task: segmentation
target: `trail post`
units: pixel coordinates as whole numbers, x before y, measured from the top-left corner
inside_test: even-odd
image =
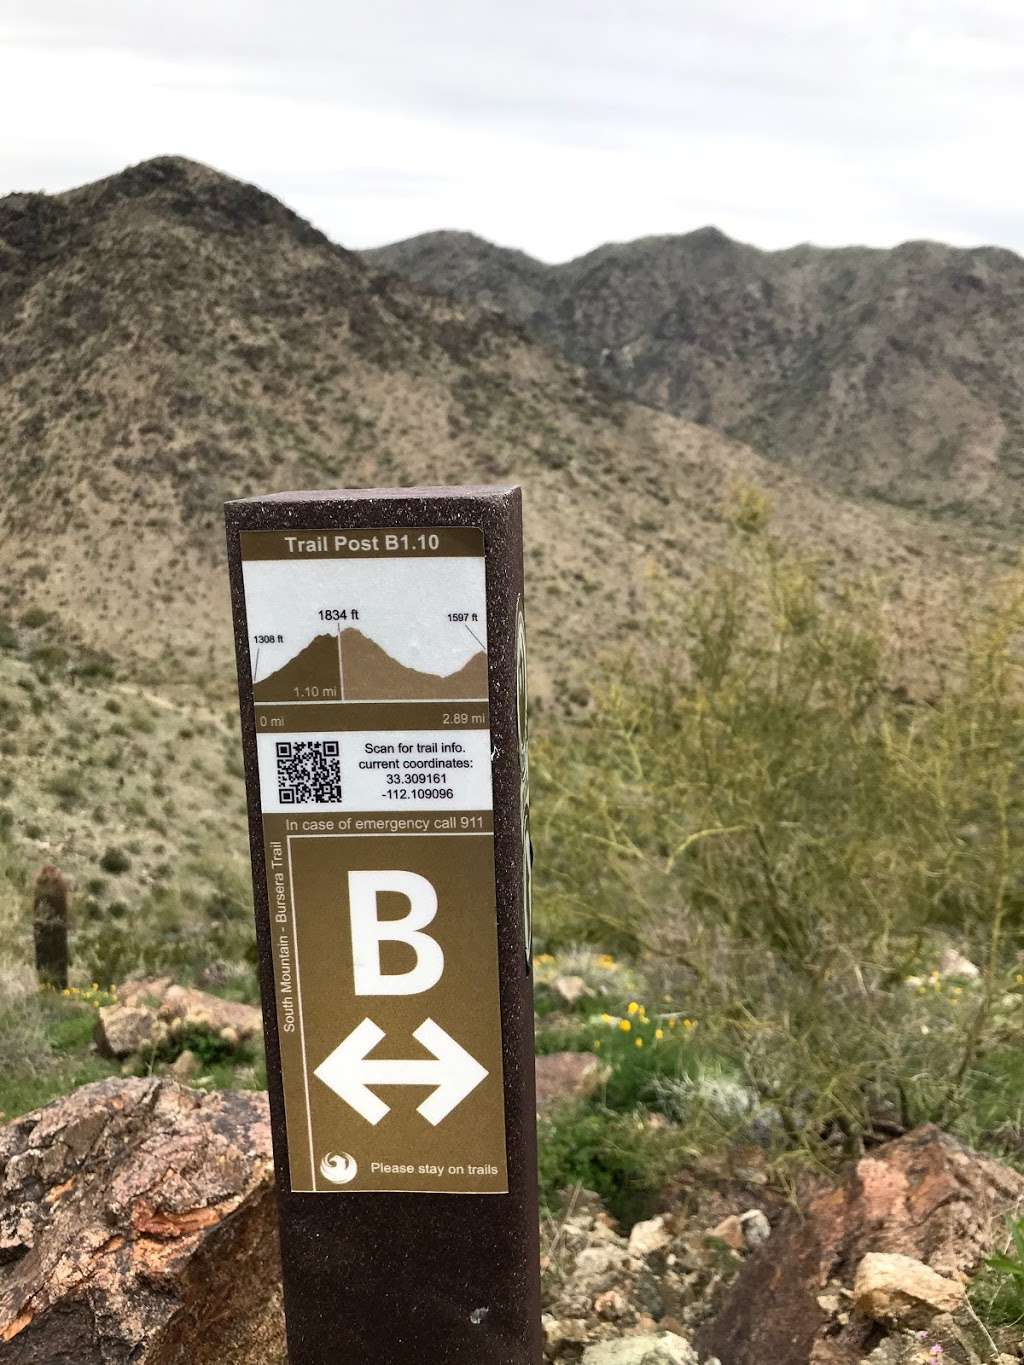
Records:
[[[540,1365],[540,1335],[521,502],[517,488],[469,487],[288,493],[230,502],[226,512],[285,1295],[290,1365]]]

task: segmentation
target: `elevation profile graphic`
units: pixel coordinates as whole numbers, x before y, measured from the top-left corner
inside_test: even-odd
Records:
[[[487,654],[481,648],[460,669],[445,676],[404,666],[358,629],[348,628],[336,634],[320,634],[277,670],[253,684],[253,695],[255,702],[332,701],[447,701],[486,700],[488,693]]]

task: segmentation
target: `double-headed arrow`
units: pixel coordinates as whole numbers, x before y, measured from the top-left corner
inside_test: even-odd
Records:
[[[435,1087],[432,1094],[416,1108],[435,1127],[488,1076],[487,1070],[434,1021],[427,1019],[412,1034],[432,1055],[432,1059],[406,1060],[375,1059],[367,1056],[387,1035],[367,1017],[349,1035],[315,1070],[314,1074],[366,1120],[376,1126],[390,1111],[390,1107],[367,1087],[397,1085]]]

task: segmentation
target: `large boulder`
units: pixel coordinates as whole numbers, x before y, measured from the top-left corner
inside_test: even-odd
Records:
[[[0,1129],[0,1357],[6,1365],[239,1365],[277,1365],[285,1360],[270,1134],[265,1095],[193,1092],[169,1081],[135,1078],[100,1081]]]
[[[121,1059],[147,1052],[166,1039],[166,1030],[162,1028],[154,1010],[143,1006],[125,1005],[117,1003],[101,1007],[98,1013],[95,1033],[97,1048],[106,1056]]]
[[[97,1046],[105,1055],[121,1058],[141,1054],[174,1038],[200,1032],[218,1036],[229,1048],[237,1048],[258,1039],[262,1032],[262,1016],[257,1008],[240,1002],[230,1001],[200,990],[175,984],[170,978],[153,978],[126,983],[119,989],[117,1002],[99,1009],[96,1033]]]
[[[994,1160],[972,1152],[933,1126],[926,1126],[860,1160],[838,1186],[814,1198],[805,1210],[788,1214],[766,1244],[746,1261],[714,1322],[700,1332],[698,1348],[729,1365],[855,1365],[877,1345],[883,1306],[879,1276],[888,1272],[888,1317],[897,1319],[913,1299],[915,1314],[930,1311],[923,1299],[932,1296],[931,1312],[958,1299],[957,1291],[938,1282],[960,1284],[992,1248],[1007,1215],[1024,1202],[1024,1176]],[[869,1256],[873,1257],[862,1274],[860,1311],[854,1302],[856,1274]],[[899,1296],[894,1276],[903,1269],[905,1296]],[[909,1284],[909,1268],[916,1269],[914,1285]]]
[[[915,1258],[896,1253],[870,1252],[863,1257],[856,1271],[853,1289],[854,1305],[859,1312],[880,1323],[900,1323],[911,1327],[926,1328],[937,1314],[954,1312],[962,1306],[966,1297],[964,1285],[959,1281],[942,1276]]]

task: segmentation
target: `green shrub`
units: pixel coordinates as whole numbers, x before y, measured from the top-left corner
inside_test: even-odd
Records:
[[[612,1215],[628,1226],[657,1210],[662,1187],[680,1164],[685,1149],[679,1131],[652,1124],[645,1116],[619,1114],[585,1106],[564,1106],[539,1123],[539,1175],[543,1208],[553,1213],[563,1204],[564,1192],[578,1185],[599,1194]]]
[[[48,678],[55,674],[62,674],[67,668],[70,657],[68,651],[61,645],[50,642],[35,645],[29,652],[29,658],[37,672]]]
[[[114,875],[123,873],[129,870],[131,866],[131,859],[124,850],[114,847],[108,847],[99,859],[99,866],[106,872]]]
[[[198,1059],[204,1072],[222,1068],[230,1069],[252,1065],[254,1058],[253,1049],[248,1045],[231,1044],[221,1037],[219,1033],[203,1027],[189,1027],[164,1042],[139,1058],[140,1074],[147,1074],[157,1065],[169,1065],[185,1051],[191,1051]]]
[[[75,809],[84,798],[84,789],[83,776],[80,770],[73,768],[67,768],[54,775],[47,785],[50,792],[57,797],[61,809],[68,811]]]
[[[980,1317],[991,1327],[1016,1327],[1024,1325],[1024,1217],[1009,1224],[1006,1240],[1006,1250],[992,1254],[986,1260],[982,1271],[971,1284],[971,1300]]]

